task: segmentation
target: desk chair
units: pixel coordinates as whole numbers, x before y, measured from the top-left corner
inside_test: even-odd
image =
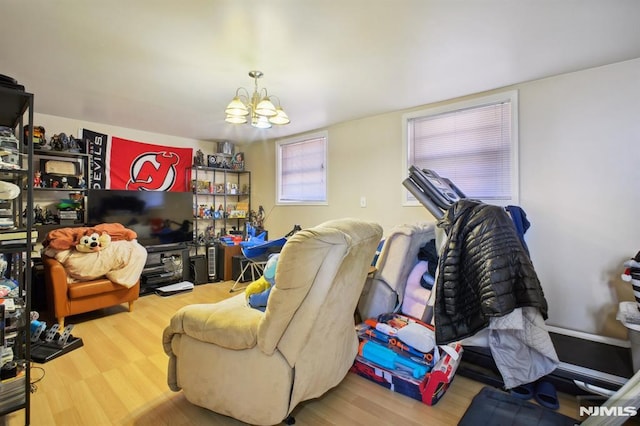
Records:
[[[245,274],[248,270],[251,272],[251,282],[256,280],[263,275],[266,264],[268,259],[268,255],[262,255],[255,257],[249,257],[246,252],[244,248],[240,249],[244,258],[240,260],[242,267],[241,271],[232,287],[229,291],[230,293],[242,288],[237,288],[239,283],[247,281]]]
[[[238,277],[229,292],[236,292],[236,288],[239,283],[246,280],[244,275],[247,270],[250,269],[252,282],[256,280],[263,274],[266,263],[270,255],[274,253],[279,253],[286,242],[288,238],[284,237],[279,239],[264,242],[252,245],[251,240],[246,242],[241,242],[241,251],[244,258],[240,261],[244,264]]]

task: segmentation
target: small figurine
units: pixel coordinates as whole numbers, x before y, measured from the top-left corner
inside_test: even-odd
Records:
[[[77,153],[81,152],[81,147],[79,141],[79,139],[77,139],[71,135],[70,137],[69,135],[68,150],[70,152]]]
[[[33,140],[34,146],[38,147],[46,143],[45,132],[45,128],[41,126],[34,126],[33,136]],[[24,138],[26,144],[29,139],[30,126],[26,125],[24,128]]]
[[[52,224],[56,222],[55,218],[52,212],[49,208],[46,208],[44,216],[44,223],[47,224]]]
[[[41,171],[37,170],[35,171],[34,172],[34,179],[33,184],[34,188],[42,188],[42,178]]]
[[[45,138],[44,137],[40,147],[39,148],[39,149],[44,150],[52,150],[52,148],[53,136],[49,141]]]
[[[44,212],[42,208],[37,203],[34,209],[34,222],[38,224],[44,224],[45,222]]]
[[[265,211],[262,205],[259,205],[258,213],[256,217],[256,226],[263,229],[265,217]]]
[[[204,210],[203,216],[205,219],[209,219],[213,218],[213,213],[210,206],[206,206]]]
[[[64,149],[63,142],[60,135],[56,134],[51,138],[50,145],[51,143],[51,149],[55,150],[56,151],[61,151]]]
[[[69,137],[64,133],[60,133],[59,136],[61,144],[62,149],[60,150],[64,151],[68,151],[69,149]]]
[[[196,156],[194,156],[194,165],[199,166],[203,166],[205,165],[204,154],[199,148],[196,153]]]
[[[70,188],[67,177],[62,177],[61,180],[61,187],[66,189],[69,188]]]
[[[81,175],[79,175],[78,178],[78,188],[82,189],[86,189],[87,185],[86,186],[86,182],[83,176]]]

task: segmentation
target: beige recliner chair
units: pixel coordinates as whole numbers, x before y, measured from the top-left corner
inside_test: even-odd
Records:
[[[418,223],[398,225],[392,228],[385,240],[379,256],[375,264],[375,271],[371,277],[367,278],[363,291],[358,304],[358,313],[362,319],[375,318],[381,314],[393,312],[400,309],[404,297],[408,278],[410,273],[418,261],[417,255],[421,247],[431,240],[436,238],[436,228],[433,223],[419,222]]]
[[[275,282],[265,312],[248,307],[243,293],[217,303],[189,305],[179,310],[172,318],[163,335],[164,350],[169,355],[168,384],[173,391],[182,390],[187,400],[194,404],[251,424],[269,425],[283,422],[299,402],[320,396],[341,382],[352,365],[359,347],[352,317],[370,265],[383,231],[378,224],[351,219],[328,221],[316,227],[300,231],[288,239],[281,252],[276,269]]]

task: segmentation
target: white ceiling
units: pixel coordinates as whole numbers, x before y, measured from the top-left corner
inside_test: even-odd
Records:
[[[36,96],[35,112],[203,140],[251,141],[290,135],[380,113],[412,107],[534,79],[640,57],[640,1],[632,0],[185,0],[0,0],[0,73],[14,77]],[[254,69],[265,72],[260,85],[279,97],[292,122],[287,126],[261,130],[224,123],[223,110],[239,86],[253,88],[247,71]]]

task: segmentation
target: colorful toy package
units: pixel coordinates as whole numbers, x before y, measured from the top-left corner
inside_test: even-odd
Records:
[[[360,343],[359,352],[350,371],[389,389],[430,405],[436,404],[445,393],[453,379],[460,362],[463,350],[461,344],[452,344],[444,346],[435,346],[435,338],[429,339],[433,333],[433,327],[414,318],[400,314],[386,314],[374,319],[369,319],[357,326],[357,330]]]

